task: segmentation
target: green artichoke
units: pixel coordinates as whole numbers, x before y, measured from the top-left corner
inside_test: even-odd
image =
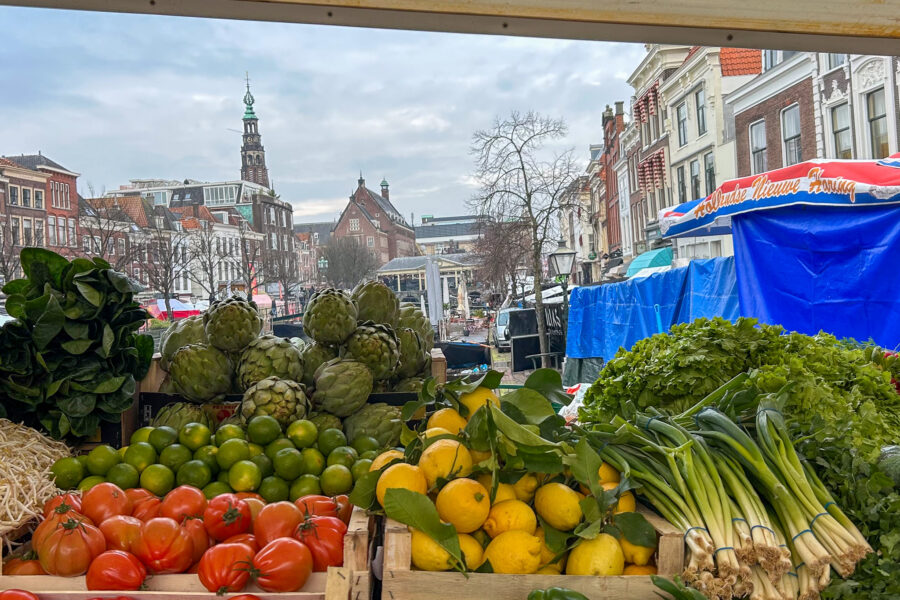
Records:
[[[314,387],[314,376],[317,369],[323,364],[337,357],[339,352],[334,348],[314,342],[307,345],[302,351],[302,355],[304,366],[304,373],[302,383],[309,388]]]
[[[315,424],[319,432],[323,431],[330,428],[342,429],[342,424],[341,419],[328,413],[322,413],[312,412],[306,418]]]
[[[238,296],[233,296],[225,300],[213,302],[203,314],[206,333],[210,344],[223,351],[230,352],[241,351],[251,342],[259,336],[262,326],[262,319],[259,314],[255,302],[245,300]]]
[[[300,350],[287,339],[267,334],[256,339],[247,346],[241,355],[237,372],[237,382],[241,389],[245,390],[258,381],[272,376],[297,382],[301,381],[304,370],[303,358]]]
[[[402,426],[401,415],[401,408],[383,403],[365,404],[359,411],[344,419],[344,432],[348,440],[353,440],[362,435],[370,436],[378,440],[382,447],[393,447],[399,444]]]
[[[393,291],[386,285],[380,281],[367,281],[358,285],[352,292],[352,298],[358,307],[358,318],[359,322],[370,321],[375,323],[388,325],[396,328],[399,317],[399,301]]]
[[[398,327],[402,328],[407,327],[416,331],[421,337],[427,351],[430,352],[434,345],[434,329],[428,319],[416,304],[405,302],[400,304]]]
[[[318,343],[328,345],[339,345],[343,343],[356,327],[358,316],[357,306],[346,292],[332,288],[327,288],[313,295],[303,315],[303,325],[305,333]]]
[[[418,393],[424,387],[424,378],[418,377],[410,377],[412,378],[403,379],[396,383],[393,389],[394,392],[407,393]]]
[[[173,322],[162,334],[159,345],[160,357],[160,367],[167,371],[173,355],[179,348],[191,344],[208,344],[202,315],[196,315]]]
[[[400,360],[396,370],[396,375],[401,378],[407,378],[412,377],[421,372],[426,360],[426,352],[424,344],[419,334],[411,328],[401,328],[397,330],[397,337],[400,344]]]
[[[368,367],[376,380],[382,380],[390,378],[398,364],[400,356],[399,342],[393,329],[386,325],[366,321],[359,325],[346,342],[346,350],[347,356],[362,363]]]
[[[240,409],[241,422],[245,423],[255,416],[264,415],[269,415],[273,417],[285,428],[294,421],[305,418],[309,408],[309,403],[302,385],[290,380],[280,379],[276,377],[267,377],[248,388],[244,394]]]
[[[232,366],[226,355],[215,347],[198,344],[191,344],[181,348],[173,355],[169,370],[172,384],[177,392],[190,401],[201,403],[209,401],[228,393],[231,387],[232,379]]]
[[[326,412],[341,417],[349,416],[365,404],[372,390],[373,380],[372,374],[366,366],[359,362],[351,360],[334,359],[320,366],[315,373],[315,390],[312,395],[312,402],[316,410]]]
[[[211,430],[215,430],[217,424],[215,418],[200,405],[180,402],[176,402],[165,405],[152,420],[150,425],[154,427],[167,426],[171,427],[177,431],[186,424],[194,422],[203,424]]]

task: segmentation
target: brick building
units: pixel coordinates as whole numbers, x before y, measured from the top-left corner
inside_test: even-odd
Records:
[[[0,256],[0,278],[5,282],[22,275],[18,257],[22,247],[29,246],[45,246],[45,225],[46,219],[45,193],[48,174],[26,168],[9,159],[0,158]]]
[[[608,104],[603,114],[602,122],[604,137],[603,161],[605,174],[605,187],[606,217],[605,228],[610,256],[621,256],[622,244],[618,187],[618,177],[614,166],[620,159],[620,149],[619,138],[625,127],[624,116],[624,102],[615,102],[615,113]]]

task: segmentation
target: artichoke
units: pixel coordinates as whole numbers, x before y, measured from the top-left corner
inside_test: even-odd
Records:
[[[428,319],[416,304],[405,302],[400,304],[398,327],[402,328],[407,327],[416,331],[421,337],[427,351],[430,352],[434,345],[434,329]]]
[[[358,316],[357,308],[353,301],[347,293],[333,288],[327,288],[313,295],[303,315],[303,325],[305,333],[318,343],[328,345],[338,345],[343,343],[356,327]]]
[[[238,296],[234,296],[222,301],[214,301],[203,315],[206,333],[210,344],[223,351],[234,352],[243,350],[248,344],[259,336],[262,326],[262,319],[259,314],[255,302],[245,300]]]
[[[174,322],[165,330],[160,338],[159,346],[160,356],[160,367],[167,371],[173,355],[179,348],[191,344],[208,344],[202,315],[195,315]]]
[[[374,382],[372,392],[373,394],[380,393],[386,393],[391,391],[392,385],[390,380],[380,380]]]
[[[394,386],[393,391],[400,393],[418,393],[424,387],[424,378],[418,377],[414,377],[401,380]]]
[[[297,382],[301,381],[304,370],[304,366],[301,351],[287,339],[272,335],[264,335],[251,342],[241,355],[237,372],[237,383],[241,389],[245,390],[258,381],[272,376]]]
[[[169,370],[172,384],[177,392],[189,400],[200,403],[209,401],[229,392],[232,382],[232,367],[230,361],[224,353],[214,347],[200,344],[191,344],[181,348],[173,355]]]
[[[320,432],[330,428],[342,429],[342,424],[341,419],[328,413],[319,413],[313,412],[308,415],[307,418],[316,425],[318,431]]]
[[[290,380],[280,379],[276,377],[267,377],[248,388],[244,394],[240,409],[240,417],[243,424],[255,416],[264,415],[269,415],[273,417],[285,428],[294,421],[305,418],[309,408],[309,403],[302,385]]]
[[[365,404],[359,411],[344,420],[344,432],[348,440],[353,440],[362,435],[370,436],[378,440],[382,447],[393,447],[399,444],[402,426],[401,415],[401,408],[383,403]]]
[[[391,327],[367,321],[357,327],[346,343],[346,350],[347,356],[362,363],[368,367],[377,381],[390,378],[399,361],[400,355],[399,340]]]
[[[150,425],[154,427],[164,426],[168,426],[178,431],[185,425],[193,422],[200,423],[206,426],[211,430],[215,430],[217,424],[215,418],[201,406],[194,404],[180,402],[176,402],[165,405],[152,420]]]
[[[399,302],[393,291],[386,285],[380,281],[368,281],[358,285],[352,292],[352,298],[358,307],[358,318],[359,322],[370,321],[375,323],[388,325],[396,328],[399,317]]]
[[[349,416],[365,404],[372,390],[373,380],[372,374],[366,366],[359,362],[351,360],[334,359],[320,366],[315,373],[315,390],[312,395],[312,402],[316,410],[323,411],[341,417]]]
[[[397,330],[397,335],[400,345],[400,360],[396,370],[397,377],[406,378],[412,377],[420,373],[426,362],[426,351],[420,335],[411,328],[402,328]]]
[[[323,364],[337,357],[338,353],[336,349],[314,342],[305,347],[302,352],[302,356],[304,367],[304,373],[302,383],[311,389],[314,385],[314,376],[317,369]]]

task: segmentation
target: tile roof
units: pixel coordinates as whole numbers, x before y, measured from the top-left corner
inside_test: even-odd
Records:
[[[312,223],[296,223],[292,226],[295,233],[303,233],[318,234],[319,241],[319,245],[326,245],[329,241],[335,224],[331,222],[316,222]]]
[[[371,198],[383,211],[392,217],[392,219],[407,227],[411,228],[393,204],[378,193],[366,187],[365,190]]]
[[[687,54],[683,62],[684,63],[686,63],[696,52],[700,50],[701,46],[697,45],[692,47]]]
[[[729,48],[722,47],[720,51],[720,63],[723,76],[751,75],[760,74],[762,71],[762,51],[757,49]]]
[[[479,224],[474,222],[462,223],[439,224],[419,226],[415,227],[415,236],[417,241],[426,241],[431,238],[439,238],[459,236],[472,236],[478,234],[478,228]]]
[[[25,155],[5,157],[12,160],[25,168],[35,170],[43,166],[64,171],[71,172],[70,170],[41,154]]]
[[[0,157],[0,165],[4,166],[13,167],[21,167],[21,166],[14,162],[4,157]]]

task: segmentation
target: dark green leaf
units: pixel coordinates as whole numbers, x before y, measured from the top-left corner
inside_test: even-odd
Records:
[[[98,349],[98,354],[105,358],[109,356],[115,341],[115,335],[109,324],[105,324],[103,328],[103,332],[101,345]]]
[[[133,398],[130,396],[123,396],[119,394],[112,394],[114,395],[104,396],[97,402],[97,408],[102,411],[114,416],[110,419],[114,422],[116,417],[133,405]]]
[[[64,324],[64,329],[68,336],[74,340],[87,339],[89,336],[89,324],[84,322],[69,320],[67,319]]]
[[[134,373],[134,377],[139,380],[145,377],[151,364],[154,351],[154,342],[152,336],[145,334],[135,336],[134,341],[134,346],[138,352],[138,366]]]
[[[581,438],[576,445],[574,460],[571,465],[572,474],[579,483],[588,487],[594,496],[599,497],[603,494],[603,489],[599,482],[599,470],[602,464],[602,460],[596,452],[589,444],[585,438]]]
[[[28,296],[31,289],[33,287],[31,283],[28,279],[15,279],[17,280],[12,280],[5,284],[2,289],[3,293],[9,296],[15,294],[26,296]]]
[[[551,448],[557,448],[558,444],[548,441],[517,423],[503,412],[500,408],[493,404],[487,404],[491,411],[493,420],[496,425],[497,429],[515,443],[533,446]]]
[[[501,410],[514,421],[522,425],[528,424],[528,420],[522,411],[515,405],[504,401],[501,404]]]
[[[426,406],[425,400],[420,398],[416,400],[407,402],[404,405],[401,410],[401,420],[405,422],[411,420],[414,414]]]
[[[454,527],[449,524],[442,523],[434,504],[428,497],[422,494],[401,488],[389,488],[385,494],[384,509],[387,516],[422,532],[436,542],[450,554],[460,568],[463,564],[458,535]]]
[[[37,265],[43,266],[46,274],[54,284],[54,287],[60,287],[60,275],[68,263],[67,259],[54,252],[41,248],[29,247],[23,249],[20,254],[21,265],[23,272],[27,278],[32,278],[32,274],[33,268]]]
[[[377,507],[377,501],[375,493],[378,480],[383,470],[379,470],[366,473],[356,481],[352,490],[349,496],[349,501],[354,505],[368,510]]]
[[[517,454],[524,462],[526,469],[533,472],[554,474],[563,472],[564,467],[562,459],[559,453],[551,449],[541,448],[535,448],[528,446],[520,446],[517,450]]]
[[[401,446],[405,447],[409,445],[412,441],[416,439],[418,434],[413,430],[408,427],[403,421],[400,438],[400,442]]]
[[[549,401],[563,405],[567,405],[571,402],[572,397],[564,391],[562,384],[561,373],[557,370],[546,368],[542,368],[534,371],[526,380],[524,384],[524,388],[531,389],[538,392]]]
[[[494,573],[490,560],[484,560],[484,562],[473,572],[478,573]]]
[[[636,512],[616,513],[613,518],[613,522],[622,533],[626,540],[634,545],[646,547],[655,547],[657,542],[657,535],[652,525],[648,522],[644,516]]]
[[[111,265],[107,261],[101,257],[95,256],[92,260],[96,266],[102,269],[110,269]]]
[[[37,349],[42,350],[59,334],[62,329],[65,319],[65,317],[57,300],[54,296],[49,296],[43,313],[36,321],[32,332],[34,343]]]
[[[594,522],[585,521],[576,528],[574,532],[576,536],[585,539],[595,539],[602,531],[607,526],[603,518],[592,521]]]
[[[549,402],[541,393],[534,390],[526,388],[521,388],[502,396],[502,402],[514,405],[522,414],[528,423],[538,425],[548,417],[557,414]]]
[[[69,340],[61,344],[61,347],[69,353],[75,355],[80,355],[85,353],[91,346],[94,342],[91,340]]]
[[[554,555],[564,552],[568,545],[569,540],[571,536],[569,533],[558,530],[549,525],[538,515],[538,520],[543,531],[546,545]]]
[[[26,299],[24,295],[18,294],[12,294],[6,299],[5,308],[8,314],[13,317],[21,319],[25,319],[26,315],[25,307]]]
[[[468,439],[468,446],[472,449],[479,451],[489,451],[491,447],[491,442],[490,433],[486,416],[488,411],[483,407],[480,407],[469,419],[464,431]]]
[[[118,390],[122,385],[125,380],[125,376],[119,376],[117,377],[112,377],[100,382],[94,387],[93,392],[95,394],[109,394]]]
[[[76,281],[75,285],[81,295],[94,307],[101,307],[103,300],[103,294],[94,287],[82,281]]]
[[[84,417],[74,418],[69,419],[71,431],[73,435],[80,437],[92,436],[96,434],[100,424],[100,419],[98,415],[94,414],[91,414]]]
[[[85,417],[93,411],[96,404],[96,396],[88,393],[75,394],[58,399],[57,404],[64,413],[71,418],[78,417]]]

